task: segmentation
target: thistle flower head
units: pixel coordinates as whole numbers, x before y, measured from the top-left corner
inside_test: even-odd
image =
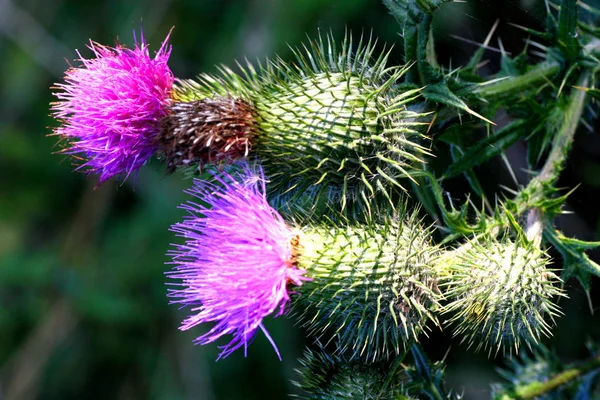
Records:
[[[63,82],[56,85],[58,92],[54,93],[58,100],[52,104],[53,116],[63,124],[55,129],[53,133],[66,142],[64,153],[74,155],[82,163],[77,167],[99,176],[100,183],[117,175],[135,173],[157,150],[156,135],[160,128],[159,120],[166,115],[174,79],[173,75],[167,64],[171,49],[167,44],[169,35],[152,59],[142,32],[139,43],[134,33],[134,48],[130,49],[118,43],[113,48],[93,42],[88,46],[95,58],[85,59],[78,53],[82,65],[68,69]]]
[[[414,214],[404,221],[390,220],[387,224],[364,226],[313,227],[302,232],[298,242],[298,264],[312,280],[298,289],[299,296],[293,299],[293,311],[309,331],[325,341],[334,343],[340,353],[371,362],[386,359],[399,355],[423,333],[429,320],[437,323],[435,311],[438,306],[439,294],[436,274],[432,267],[439,250],[430,243],[430,229],[424,229]]]
[[[535,245],[521,238],[516,240],[505,238],[499,240],[482,238],[467,245],[466,249],[459,251],[444,268],[440,268],[445,294],[449,301],[443,311],[452,315],[448,323],[454,326],[454,334],[459,336],[471,346],[475,344],[477,350],[482,348],[517,352],[521,342],[530,345],[537,342],[542,334],[548,336],[550,324],[545,319],[550,318],[551,322],[559,313],[559,309],[552,301],[552,297],[565,295],[558,286],[558,277],[547,267],[550,261],[549,257]]]
[[[235,177],[225,173],[213,174],[214,182],[195,180],[194,185],[187,193],[199,199],[199,202],[189,202],[180,207],[189,213],[183,222],[173,225],[172,230],[186,239],[185,244],[176,246],[169,254],[173,259],[174,268],[168,275],[179,288],[170,290],[169,295],[174,302],[191,308],[192,314],[184,320],[180,329],[186,330],[204,322],[215,322],[211,330],[195,339],[198,344],[207,344],[227,335],[233,335],[232,340],[223,348],[219,358],[226,357],[241,346],[246,350],[257,329],[261,329],[273,345],[279,357],[277,348],[265,329],[262,322],[265,317],[272,314],[282,315],[289,300],[288,284],[301,285],[305,279],[303,271],[297,269],[293,255],[293,243],[297,235],[268,204],[264,195],[265,183],[262,171],[254,172],[246,164]]]

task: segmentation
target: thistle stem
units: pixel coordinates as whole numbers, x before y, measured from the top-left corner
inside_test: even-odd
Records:
[[[525,385],[516,388],[511,394],[505,395],[500,399],[505,400],[516,398],[521,399],[532,399],[538,397],[555,389],[562,385],[580,377],[592,370],[600,367],[600,355],[575,365],[543,382],[539,381],[531,382]]]
[[[573,90],[562,124],[553,139],[550,153],[538,175],[530,181],[528,185],[524,190],[530,190],[534,193],[533,198],[538,198],[544,196],[544,188],[555,184],[563,168],[571,148],[575,134],[584,110],[585,105],[586,91],[582,90]],[[543,229],[544,211],[538,208],[532,208],[528,210],[526,230],[527,238],[539,246],[541,243],[541,237],[543,233]],[[584,71],[577,85],[583,87],[587,87],[589,80],[589,73]]]
[[[575,133],[584,110],[586,94],[585,90],[574,90],[562,124],[553,140],[550,153],[540,173],[536,179],[543,184],[552,184],[556,182],[559,174],[563,168],[571,147]],[[589,80],[589,73],[584,72],[581,77],[577,86],[583,87],[587,87]]]

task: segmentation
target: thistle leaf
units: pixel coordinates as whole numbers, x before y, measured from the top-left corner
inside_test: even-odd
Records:
[[[457,176],[470,170],[474,167],[483,163],[500,154],[513,144],[523,136],[523,129],[526,124],[524,120],[517,120],[504,127],[487,138],[468,148],[463,150],[463,155],[452,163],[445,172],[443,176],[449,178]]]
[[[564,267],[562,274],[565,281],[573,277],[578,277],[582,274],[588,274],[600,276],[600,266],[590,258],[584,251],[599,248],[600,242],[589,242],[566,237],[560,231],[551,229],[544,229],[544,237],[562,254]],[[587,279],[582,280],[580,277],[580,281],[584,287],[588,291],[586,283]]]
[[[496,124],[492,121],[474,111],[462,100],[450,90],[446,84],[439,83],[437,84],[428,85],[423,92],[423,96],[428,100],[443,104],[449,107],[457,109],[468,113],[491,125],[495,125]]]

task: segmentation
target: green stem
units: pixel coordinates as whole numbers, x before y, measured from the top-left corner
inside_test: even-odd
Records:
[[[565,117],[562,124],[553,140],[551,151],[540,173],[536,179],[541,183],[546,184],[554,184],[563,168],[571,147],[575,133],[581,119],[585,105],[586,91],[582,90],[573,90],[569,106],[565,113]],[[587,87],[589,83],[589,73],[584,72],[581,77],[577,86],[582,87]]]
[[[493,97],[511,95],[523,91],[524,88],[537,86],[540,82],[551,80],[549,79],[561,71],[561,64],[557,61],[547,61],[537,65],[525,74],[517,76],[512,76],[500,80],[496,79],[489,82],[485,82],[479,85],[473,92],[480,94],[484,98],[489,101],[493,99]]]
[[[558,387],[584,375],[592,370],[600,367],[600,355],[599,355],[578,365],[576,365],[566,370],[543,382],[539,381],[529,383],[515,389],[512,396],[504,397],[502,398],[532,399],[554,390]]]
[[[523,191],[532,193],[531,197],[534,201],[544,197],[547,188],[555,184],[564,166],[572,145],[574,137],[585,107],[586,91],[582,90],[573,90],[571,96],[568,107],[561,125],[553,139],[550,153],[538,175],[532,179]],[[535,207],[528,210],[527,218],[527,222],[525,230],[528,239],[537,245],[541,245],[543,231],[544,211]],[[582,74],[577,86],[587,87],[589,80],[589,74],[587,71]],[[522,206],[528,206],[524,203]]]

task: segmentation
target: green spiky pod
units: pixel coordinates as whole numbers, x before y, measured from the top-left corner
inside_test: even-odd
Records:
[[[390,220],[383,225],[359,226],[314,227],[303,230],[299,237],[296,255],[298,268],[306,270],[306,276],[312,279],[296,289],[297,293],[292,302],[293,314],[310,333],[328,342],[335,343],[339,351],[352,357],[370,361],[385,359],[401,354],[425,329],[429,321],[437,322],[435,311],[439,305],[439,294],[436,275],[433,266],[439,250],[430,243],[431,230],[422,227],[414,215],[405,221]]]
[[[375,58],[375,43],[360,41],[355,49],[348,35],[339,49],[330,37],[320,38],[301,51],[295,51],[296,61],[291,63],[277,59],[258,69],[248,66],[239,75],[226,68],[221,68],[221,76],[201,75],[197,81],[180,81],[175,90],[175,101],[164,121],[160,139],[162,153],[170,170],[187,164],[199,165],[247,157],[260,162],[270,183],[267,188],[269,197],[285,198],[282,203],[301,201],[307,192],[315,194],[310,201],[315,208],[332,206],[336,210],[368,210],[373,201],[381,200],[396,205],[395,193],[403,191],[403,180],[410,177],[427,150],[421,130],[427,125],[418,103],[419,89],[399,89],[398,85],[407,68],[386,66],[389,53],[385,52]]]
[[[559,285],[559,279],[548,267],[550,260],[546,254],[532,243],[523,238],[515,240],[506,237],[501,239],[481,238],[464,246],[449,257],[441,257],[443,266],[438,266],[442,291],[449,302],[445,305],[442,312],[452,315],[446,323],[453,327],[454,334],[478,350],[518,352],[519,347],[523,342],[528,346],[537,343],[542,335],[548,336],[555,317],[560,313],[558,307],[553,301],[554,296],[565,296]]]
[[[549,380],[552,376],[561,371],[561,362],[555,354],[542,345],[539,345],[530,355],[524,352],[515,359],[510,359],[507,363],[507,368],[498,370],[498,373],[509,382],[500,384],[492,384],[493,399],[511,398],[503,395],[513,392],[515,388],[527,385],[536,382],[543,382]],[[539,397],[540,400],[548,400],[569,398],[566,394],[564,390],[559,390],[554,393],[548,393],[547,395]]]
[[[305,394],[296,397],[303,399],[407,399],[415,397],[408,397],[408,390],[405,386],[410,383],[410,378],[399,365],[392,366],[387,363],[368,365],[340,356],[331,355],[321,350],[313,351],[307,349],[300,360],[301,368],[297,370],[300,377],[299,382],[293,381],[295,385],[303,390]]]
[[[597,346],[593,343],[588,343],[588,348],[591,352],[590,357],[571,363],[567,363],[561,360],[555,352],[548,349],[543,345],[538,346],[529,354],[525,352],[507,362],[506,368],[498,371],[506,382],[492,384],[492,398],[496,400],[527,399],[550,400],[573,399],[600,399],[600,356],[597,351]]]
[[[440,396],[439,388],[443,388],[444,368],[443,364],[439,362],[428,364],[426,368],[429,376],[423,376],[421,369],[412,365],[405,365],[397,360],[372,363],[367,363],[340,355],[331,355],[321,348],[314,350],[306,349],[300,361],[301,367],[296,370],[300,376],[299,382],[293,381],[294,385],[302,389],[306,394],[294,397],[304,399],[356,399],[403,400],[429,398],[456,398],[450,395]]]

